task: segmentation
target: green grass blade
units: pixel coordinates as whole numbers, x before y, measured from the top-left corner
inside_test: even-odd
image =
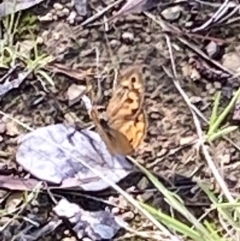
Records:
[[[146,204],[141,203],[142,207],[144,208],[165,225],[173,229],[178,232],[179,232],[183,235],[193,239],[193,240],[197,241],[201,241],[203,240],[201,235],[190,227],[189,227],[185,224],[163,213],[159,210],[157,210],[154,208]]]
[[[240,87],[233,97],[228,105],[224,110],[219,116],[209,129],[208,134],[210,136],[214,133],[219,129],[219,127],[223,121],[234,107],[234,106],[240,95]]]
[[[209,136],[207,136],[207,141],[211,142],[221,137],[225,136],[231,132],[236,131],[238,128],[238,126],[230,126],[225,128],[221,130],[220,130],[216,133],[214,133]]]
[[[214,103],[213,108],[210,119],[209,126],[211,127],[213,125],[217,118],[218,114],[218,109],[220,101],[221,96],[221,92],[219,90],[216,94],[215,98],[214,99]]]

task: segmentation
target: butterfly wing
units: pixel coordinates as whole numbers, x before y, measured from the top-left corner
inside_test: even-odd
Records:
[[[119,80],[118,80],[116,89],[112,97],[109,102],[106,113],[108,121],[108,125],[111,131],[113,136],[115,136],[115,146],[118,146],[118,149],[125,148],[128,146],[129,154],[130,154],[140,145],[144,138],[146,133],[147,122],[143,107],[144,91],[144,86],[142,78],[142,74],[139,70],[139,68],[132,68],[127,70]],[[122,144],[123,138],[129,144]],[[122,134],[125,138],[120,137]],[[121,151],[124,152],[124,149]]]
[[[105,143],[110,153],[114,155],[115,154],[119,154],[124,156],[127,155],[131,154],[133,151],[133,149],[128,140],[122,133],[109,127],[109,125],[105,122],[103,120],[99,120],[98,116],[99,116],[97,111],[94,107],[91,111],[91,117],[98,131],[98,132]]]

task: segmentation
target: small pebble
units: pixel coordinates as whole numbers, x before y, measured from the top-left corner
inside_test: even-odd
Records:
[[[161,115],[160,113],[156,112],[155,113],[151,113],[150,115],[151,119],[156,120],[160,119]]]
[[[190,102],[194,104],[202,102],[202,97],[196,96],[192,96],[188,99],[190,99]]]
[[[206,90],[210,90],[212,88],[212,84],[211,83],[207,83],[206,86]]]
[[[0,134],[3,134],[6,130],[6,123],[2,121],[0,123]]]
[[[124,208],[127,208],[128,206],[128,202],[123,196],[119,196],[119,205]]]
[[[63,9],[63,5],[57,2],[53,4],[53,8],[58,11],[59,11]]]
[[[135,216],[133,212],[131,211],[129,211],[124,213],[120,216],[122,217],[124,221],[129,221],[133,220],[134,216]]]
[[[32,210],[33,215],[34,214],[38,214],[40,210],[38,207],[33,207]]]
[[[90,32],[89,29],[82,29],[80,33],[79,33],[82,38],[88,38]]]
[[[120,213],[120,209],[117,207],[113,207],[115,208],[112,208],[111,212],[114,214],[119,214]]]
[[[62,18],[63,17],[68,17],[70,13],[69,9],[65,8],[62,10],[57,11],[57,13],[56,13],[58,17]]]
[[[38,18],[40,22],[42,22],[53,21],[54,17],[53,19],[53,14],[50,12],[48,13],[47,14],[43,16],[39,16]]]
[[[83,241],[91,241],[93,240],[87,237],[86,237],[81,240]]]
[[[67,19],[67,20],[69,24],[74,24],[75,22],[76,16],[77,18],[77,13],[75,11],[71,11]]]
[[[210,93],[211,95],[215,93],[216,91],[216,89],[215,88],[211,88],[209,91],[209,95]]]
[[[81,38],[78,42],[79,46],[82,48],[83,48],[87,47],[88,41],[87,39],[83,38]]]
[[[118,40],[114,39],[113,38],[110,42],[110,46],[114,48],[115,47],[116,47],[120,46],[120,42]]]
[[[62,11],[62,12],[64,15],[65,16],[69,16],[70,12],[70,10],[69,9],[65,7]]]
[[[74,241],[78,240],[74,237],[65,237],[60,240],[62,241]],[[86,238],[82,239],[83,240],[88,241],[84,239]]]
[[[222,84],[219,82],[215,81],[214,83],[214,87],[217,89],[222,89]]]
[[[56,21],[58,20],[58,16],[57,15],[53,15],[53,20]]]
[[[211,41],[206,47],[206,51],[209,57],[210,56],[211,58],[215,58],[215,57],[219,51],[219,46],[215,43],[217,42]]]
[[[146,43],[150,43],[151,41],[151,35],[150,37],[149,35],[145,37],[145,41]]]
[[[47,39],[49,35],[49,31],[46,30],[42,32],[41,37],[43,40],[43,41]]]
[[[165,18],[170,21],[172,21],[178,19],[180,16],[182,9],[179,4],[178,6],[177,4],[177,6],[165,9],[164,12],[163,10],[161,14],[165,17],[163,18]]]
[[[134,40],[134,36],[133,33],[129,32],[124,32],[122,35],[122,39],[127,41],[132,42]]]

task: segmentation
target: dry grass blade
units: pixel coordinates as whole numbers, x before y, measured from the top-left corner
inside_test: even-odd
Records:
[[[120,17],[125,16],[131,13],[136,13],[144,11],[148,9],[147,4],[148,0],[128,0],[126,4],[113,16],[107,21],[112,21],[112,20]]]
[[[109,5],[105,8],[89,18],[83,22],[82,23],[81,25],[84,26],[92,22],[100,17],[106,12],[112,8],[116,5],[122,2],[124,0],[119,0],[117,1],[116,1],[113,3]]]
[[[60,73],[79,80],[85,79],[87,77],[91,75],[93,75],[92,69],[91,68],[87,70],[83,70],[81,71],[72,69],[61,64],[57,63],[49,63],[45,68],[50,71],[57,73]]]

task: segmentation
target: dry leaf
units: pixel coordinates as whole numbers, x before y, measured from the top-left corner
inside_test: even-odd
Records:
[[[86,89],[86,86],[82,85],[80,85],[72,84],[68,89],[67,93],[68,101],[69,106],[73,105],[79,101],[84,93],[85,93]]]
[[[124,157],[120,156],[112,157],[108,151],[104,143],[98,133],[85,129],[78,131],[69,125],[59,124],[39,128],[18,139],[20,144],[16,154],[16,162],[20,165],[34,176],[41,180],[60,185],[61,188],[76,188],[91,191],[98,191],[106,188],[110,185],[107,183],[82,164],[83,161],[100,172],[107,178],[108,178],[113,182],[117,182],[129,175],[134,169],[133,167]]]

